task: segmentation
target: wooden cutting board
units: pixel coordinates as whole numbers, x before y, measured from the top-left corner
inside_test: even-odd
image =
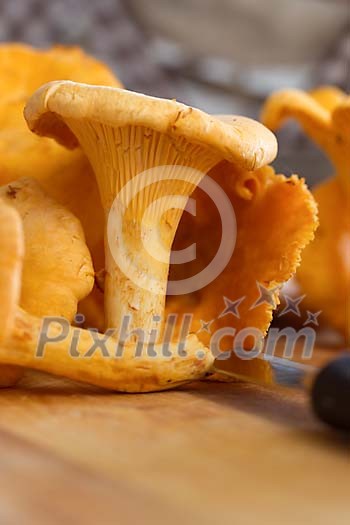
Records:
[[[303,395],[275,393],[243,383],[197,383],[166,393],[135,395],[108,393],[35,373],[28,372],[20,388],[0,391],[0,525],[105,524],[231,524],[350,524],[350,438],[334,435],[315,420]]]

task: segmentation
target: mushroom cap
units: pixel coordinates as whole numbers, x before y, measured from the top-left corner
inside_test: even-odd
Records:
[[[328,109],[327,104],[319,102],[318,97],[314,97],[309,93],[296,89],[287,89],[275,92],[265,101],[261,113],[261,121],[270,129],[275,131],[281,127],[288,119],[295,118],[307,129],[314,129],[318,136],[319,130],[322,130],[330,125],[330,113]]]
[[[326,86],[321,86],[313,90],[309,93],[313,99],[317,101],[322,107],[329,111],[333,111],[333,109],[341,103],[346,97],[345,93],[340,89],[335,86],[325,85]]]
[[[0,51],[0,184],[5,184],[23,177],[33,177],[38,180],[48,194],[71,211],[81,220],[86,236],[88,245],[93,255],[95,265],[98,269],[103,266],[103,230],[104,216],[94,175],[87,159],[80,149],[72,152],[49,139],[39,138],[30,132],[23,117],[23,109],[29,96],[44,83],[61,78],[95,84],[121,86],[120,82],[108,67],[76,47],[56,46],[49,49],[41,50],[22,44],[2,44]]]
[[[33,179],[20,179],[13,183],[0,188],[0,196],[6,204],[6,210],[20,216],[22,220],[25,243],[25,251],[23,268],[20,306],[30,313],[39,317],[51,315],[64,317],[72,321],[77,310],[77,302],[89,295],[94,283],[94,272],[90,254],[85,242],[84,232],[78,219],[69,211],[44,193],[38,182]]]
[[[90,85],[66,81],[49,82],[38,90],[27,103],[24,114],[30,129],[37,134],[52,137],[70,149],[78,146],[78,140],[64,121],[71,119],[86,121],[90,120],[115,127],[121,127],[129,125],[146,127],[171,136],[185,138],[188,142],[205,146],[221,154],[223,158],[243,168],[252,170],[270,163],[277,155],[277,142],[275,136],[261,124],[245,117],[231,116],[228,122],[195,109],[173,100],[161,99],[117,88]]]
[[[301,265],[296,276],[302,291],[306,294],[304,305],[314,311],[322,310],[320,322],[327,322],[345,335],[347,343],[350,338],[350,330],[348,310],[350,287],[349,245],[350,231],[349,209],[350,185],[350,96],[338,89],[330,86],[324,86],[308,93],[298,90],[285,90],[272,94],[265,104],[262,114],[262,121],[272,129],[280,127],[286,119],[293,118],[300,123],[306,133],[331,159],[336,170],[336,176],[323,182],[314,189],[313,193],[319,207],[320,227],[314,242],[306,248]]]
[[[3,200],[0,200],[0,292],[1,296],[0,305],[0,344],[4,342],[11,333],[14,324],[15,316],[19,301],[21,288],[21,281],[22,267],[24,252],[24,237],[21,219],[19,214],[16,210],[5,204]]]
[[[325,86],[314,90],[309,93],[296,89],[288,89],[275,92],[266,100],[261,113],[261,121],[272,130],[277,130],[289,119],[294,119],[298,121],[306,132],[329,156],[338,169],[343,164],[348,166],[349,158],[348,154],[350,138],[349,128],[350,108],[350,96],[334,87]]]
[[[29,95],[44,83],[56,79],[64,78],[68,80],[75,80],[88,83],[92,82],[104,85],[120,85],[112,71],[103,63],[84,53],[79,47],[71,46],[56,45],[48,49],[37,49],[29,45],[17,43],[6,43],[0,45],[0,66],[1,74],[0,97],[1,103],[21,100],[25,102]]]

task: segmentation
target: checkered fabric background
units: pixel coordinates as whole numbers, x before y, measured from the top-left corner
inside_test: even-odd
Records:
[[[126,86],[131,89],[160,96],[175,96],[172,92],[172,82],[168,79],[167,74],[159,69],[152,60],[147,51],[147,42],[141,30],[129,15],[127,7],[127,1],[115,0],[61,0],[57,1],[45,0],[0,0],[0,41],[19,41],[26,42],[39,47],[46,47],[54,43],[69,44],[75,44],[83,47],[85,51],[107,62],[116,72]]]

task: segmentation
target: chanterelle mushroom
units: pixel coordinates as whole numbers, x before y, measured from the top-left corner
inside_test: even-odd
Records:
[[[121,354],[116,355],[118,348],[118,341],[104,336],[91,331],[70,327],[66,320],[66,334],[62,333],[62,323],[58,320],[50,323],[50,329],[44,332],[42,319],[30,315],[18,306],[23,259],[24,237],[20,216],[17,211],[0,201],[0,340],[0,363],[32,368],[110,389],[133,392],[142,392],[168,389],[183,383],[201,378],[211,366],[213,359],[211,353],[192,336],[187,339],[187,356],[181,356],[178,345],[170,343],[166,356],[161,345],[154,345],[152,359],[148,356],[147,348],[143,347],[136,357],[134,343],[122,345]],[[42,335],[50,335],[50,341],[40,353],[39,351]],[[96,345],[98,338],[104,340],[103,346]]]
[[[322,311],[321,322],[324,320],[344,334],[346,341],[350,340],[349,302],[350,292],[350,122],[350,96],[336,88],[326,86],[308,93],[297,90],[285,90],[275,93],[267,100],[262,113],[262,121],[273,130],[277,130],[289,118],[295,118],[310,137],[328,155],[335,169],[335,176],[318,185],[313,192],[319,207],[320,227],[316,235],[315,242],[306,248],[301,266],[297,273],[297,278],[306,296],[303,304],[315,311]]]
[[[106,234],[105,252],[106,256],[105,306],[108,327],[120,328],[124,316],[132,316],[132,329],[142,329],[149,334],[154,326],[154,318],[163,318],[170,252],[175,232],[187,199],[206,172],[224,158],[245,169],[254,169],[266,164],[276,156],[276,138],[261,125],[247,118],[235,117],[227,124],[200,111],[171,100],[159,99],[119,89],[61,81],[47,84],[36,92],[26,106],[25,117],[30,128],[37,134],[53,137],[71,149],[79,143],[89,159],[96,176],[106,217],[106,233],[111,209],[115,219],[111,238]],[[125,255],[123,269],[113,255],[114,251]],[[163,252],[162,260],[156,259],[161,245]],[[148,171],[143,179],[140,173],[160,167],[160,171]],[[181,175],[176,172],[175,167],[181,167]],[[111,208],[117,195],[116,207]],[[142,189],[145,178],[148,185]]]
[[[32,179],[20,179],[13,183],[0,187],[0,199],[11,208],[8,214],[13,215],[12,208],[18,211],[23,222],[25,245],[25,254],[20,288],[17,280],[13,281],[21,291],[20,306],[29,313],[39,316],[62,316],[71,322],[76,314],[78,302],[90,293],[94,282],[94,272],[90,255],[86,245],[83,231],[79,221],[67,210],[45,194],[38,183]],[[8,239],[7,243],[9,248],[8,261],[18,265],[18,243],[16,231],[12,231],[18,222],[14,220],[8,226],[4,223],[4,235],[13,239],[13,250]],[[0,386],[10,386],[20,378],[22,370],[8,367],[0,367]],[[12,292],[11,281],[8,277],[8,273],[14,274],[10,263],[7,268],[4,262],[0,267],[0,278],[3,282],[3,293]],[[1,306],[6,310],[6,299]],[[7,317],[1,315],[4,323]]]
[[[39,317],[48,316],[61,316],[72,322],[77,311],[78,302],[87,296],[92,289],[94,282],[94,272],[90,254],[85,242],[84,232],[78,219],[65,208],[46,195],[36,180],[26,178],[18,180],[10,184],[0,187],[0,198],[11,207],[16,209],[22,217],[25,242],[25,253],[22,277],[20,305],[29,313]]]

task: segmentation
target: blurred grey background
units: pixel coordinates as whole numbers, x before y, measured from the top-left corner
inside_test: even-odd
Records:
[[[272,90],[288,86],[306,89],[330,82],[350,92],[350,0],[89,0],[0,0],[0,41],[21,41],[40,47],[47,47],[56,43],[78,45],[110,65],[127,88],[153,95],[174,98],[212,113],[240,113],[257,118],[263,100]],[[295,125],[290,125],[280,135],[280,154],[275,164],[277,169],[287,174],[294,172],[301,173],[312,184],[331,174],[331,167],[323,156],[299,131]]]

